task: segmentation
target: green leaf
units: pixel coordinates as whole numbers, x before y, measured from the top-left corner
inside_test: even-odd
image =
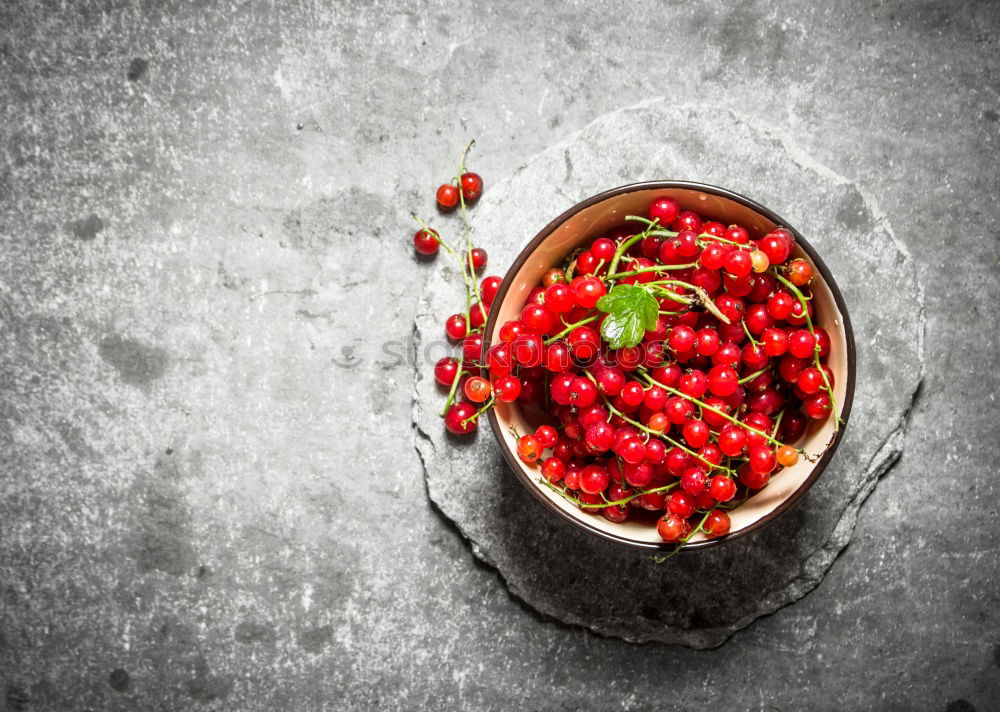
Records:
[[[655,329],[658,316],[658,303],[654,296],[643,286],[631,284],[618,284],[597,302],[597,309],[609,315],[602,322],[601,333],[612,349],[637,346],[641,341],[645,331]]]

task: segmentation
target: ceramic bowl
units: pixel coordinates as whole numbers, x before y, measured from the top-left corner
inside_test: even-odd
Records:
[[[800,500],[825,469],[842,438],[851,409],[855,380],[855,348],[846,306],[832,274],[803,235],[768,208],[734,192],[708,185],[678,181],[658,181],[621,186],[583,200],[546,225],[524,248],[509,269],[496,296],[485,329],[484,350],[497,341],[499,329],[505,322],[518,317],[532,288],[538,284],[545,270],[561,264],[569,253],[623,223],[626,215],[645,215],[653,198],[666,195],[676,200],[682,210],[694,210],[706,220],[742,224],[755,239],[780,226],[793,231],[797,244],[794,255],[808,260],[814,267],[813,291],[816,316],[813,322],[829,331],[832,344],[827,363],[834,373],[836,405],[843,423],[835,437],[832,417],[821,423],[812,423],[797,445],[810,453],[825,452],[815,463],[801,457],[797,465],[777,471],[767,486],[731,512],[731,533],[721,538],[709,539],[700,534],[685,545],[685,549],[703,549],[744,536],[772,522]],[[490,426],[504,456],[518,479],[551,513],[592,534],[626,546],[648,550],[673,549],[675,545],[662,541],[649,521],[613,523],[598,514],[585,512],[539,482],[540,468],[524,464],[516,455],[516,443],[511,426],[521,433],[532,432],[541,422],[537,414],[513,404],[499,404],[489,411]]]

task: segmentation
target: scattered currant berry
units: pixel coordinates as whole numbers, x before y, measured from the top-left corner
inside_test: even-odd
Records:
[[[464,338],[468,334],[468,330],[465,316],[462,314],[453,314],[445,321],[445,331],[449,338],[456,341]]]
[[[439,360],[436,364],[434,370],[435,379],[442,385],[450,387],[453,383],[460,370],[460,364],[454,357],[446,357]]]
[[[437,232],[428,228],[422,228],[415,233],[413,238],[415,250],[419,253],[425,255],[432,255],[437,253],[440,245]]]
[[[471,261],[474,270],[477,272],[484,269],[487,263],[487,253],[485,249],[481,248],[473,248],[471,251],[471,260],[468,255],[463,255],[463,259],[467,261]]]
[[[443,184],[436,190],[436,199],[440,210],[449,211],[455,208],[459,201],[459,191],[457,187],[450,183],[448,184]]]
[[[462,195],[465,201],[470,202],[476,201],[481,195],[483,188],[483,180],[478,174],[471,172],[466,172],[461,175],[460,180]]]
[[[451,405],[444,418],[444,423],[447,430],[452,433],[460,435],[469,433],[475,431],[478,423],[478,419],[468,420],[474,417],[477,409],[470,403],[466,402],[459,402]]]

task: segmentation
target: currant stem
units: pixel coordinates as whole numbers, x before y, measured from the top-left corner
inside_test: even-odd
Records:
[[[697,267],[697,262],[677,265],[657,265],[635,269],[630,271],[607,275],[604,279],[609,280],[615,280],[627,277],[634,276],[651,272],[663,272],[673,270],[678,270]]]
[[[650,375],[641,369],[639,373],[649,384],[656,385],[673,394],[684,398],[701,407],[721,416],[739,426],[766,439],[769,442],[777,446],[784,445],[766,433],[751,427],[725,412],[678,390],[661,383],[657,381]]]
[[[571,324],[565,326],[567,327],[557,334],[544,340],[544,344],[548,345],[560,339],[578,327],[593,322],[602,316],[598,313]]]
[[[477,421],[481,415],[492,407],[495,401],[495,397],[491,395],[487,402],[472,415],[462,421],[463,426],[470,422]]]
[[[637,498],[646,494],[664,492],[670,491],[679,485],[679,481],[667,485],[645,490],[636,490],[633,494],[626,498],[610,501],[606,500],[600,503],[592,503],[584,502],[571,494],[564,488],[559,487],[550,482],[546,478],[540,477],[539,482],[545,485],[562,496],[569,501],[574,503],[584,509],[599,509],[610,506],[617,506],[626,504]]]
[[[716,465],[705,458],[696,452],[686,447],[663,432],[653,430],[637,421],[633,420],[616,408],[608,401],[607,397],[602,395],[605,404],[610,412],[622,418],[622,419],[650,435],[661,438],[681,450],[704,463],[711,469],[718,469],[733,473],[733,469],[720,465]]]
[[[765,367],[737,381],[741,385],[752,380],[761,375],[769,371],[770,369],[769,367]]]
[[[443,409],[440,413],[440,417],[444,417],[454,400],[458,385],[464,375],[468,375],[468,372],[459,369],[456,374],[451,386],[448,397]]]

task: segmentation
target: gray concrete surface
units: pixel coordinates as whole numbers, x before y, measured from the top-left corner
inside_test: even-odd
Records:
[[[1000,706],[1000,634],[996,467],[1000,458],[996,363],[998,227],[998,9],[991,3],[831,3],[794,5],[770,0],[732,5],[701,3],[556,6],[532,11],[522,4],[148,3],[9,3],[0,8],[0,130],[3,134],[0,180],[0,702],[5,710],[330,709],[868,709],[991,710]],[[468,137],[477,137],[476,167],[490,183],[604,112],[659,94],[684,102],[726,103],[788,132],[818,161],[870,188],[917,261],[927,303],[926,380],[913,410],[903,456],[862,507],[854,540],[814,592],[708,651],[625,643],[548,622],[518,604],[427,502],[410,426],[412,367],[392,354],[405,353],[424,273],[407,246],[410,208],[431,212],[431,193]]]

